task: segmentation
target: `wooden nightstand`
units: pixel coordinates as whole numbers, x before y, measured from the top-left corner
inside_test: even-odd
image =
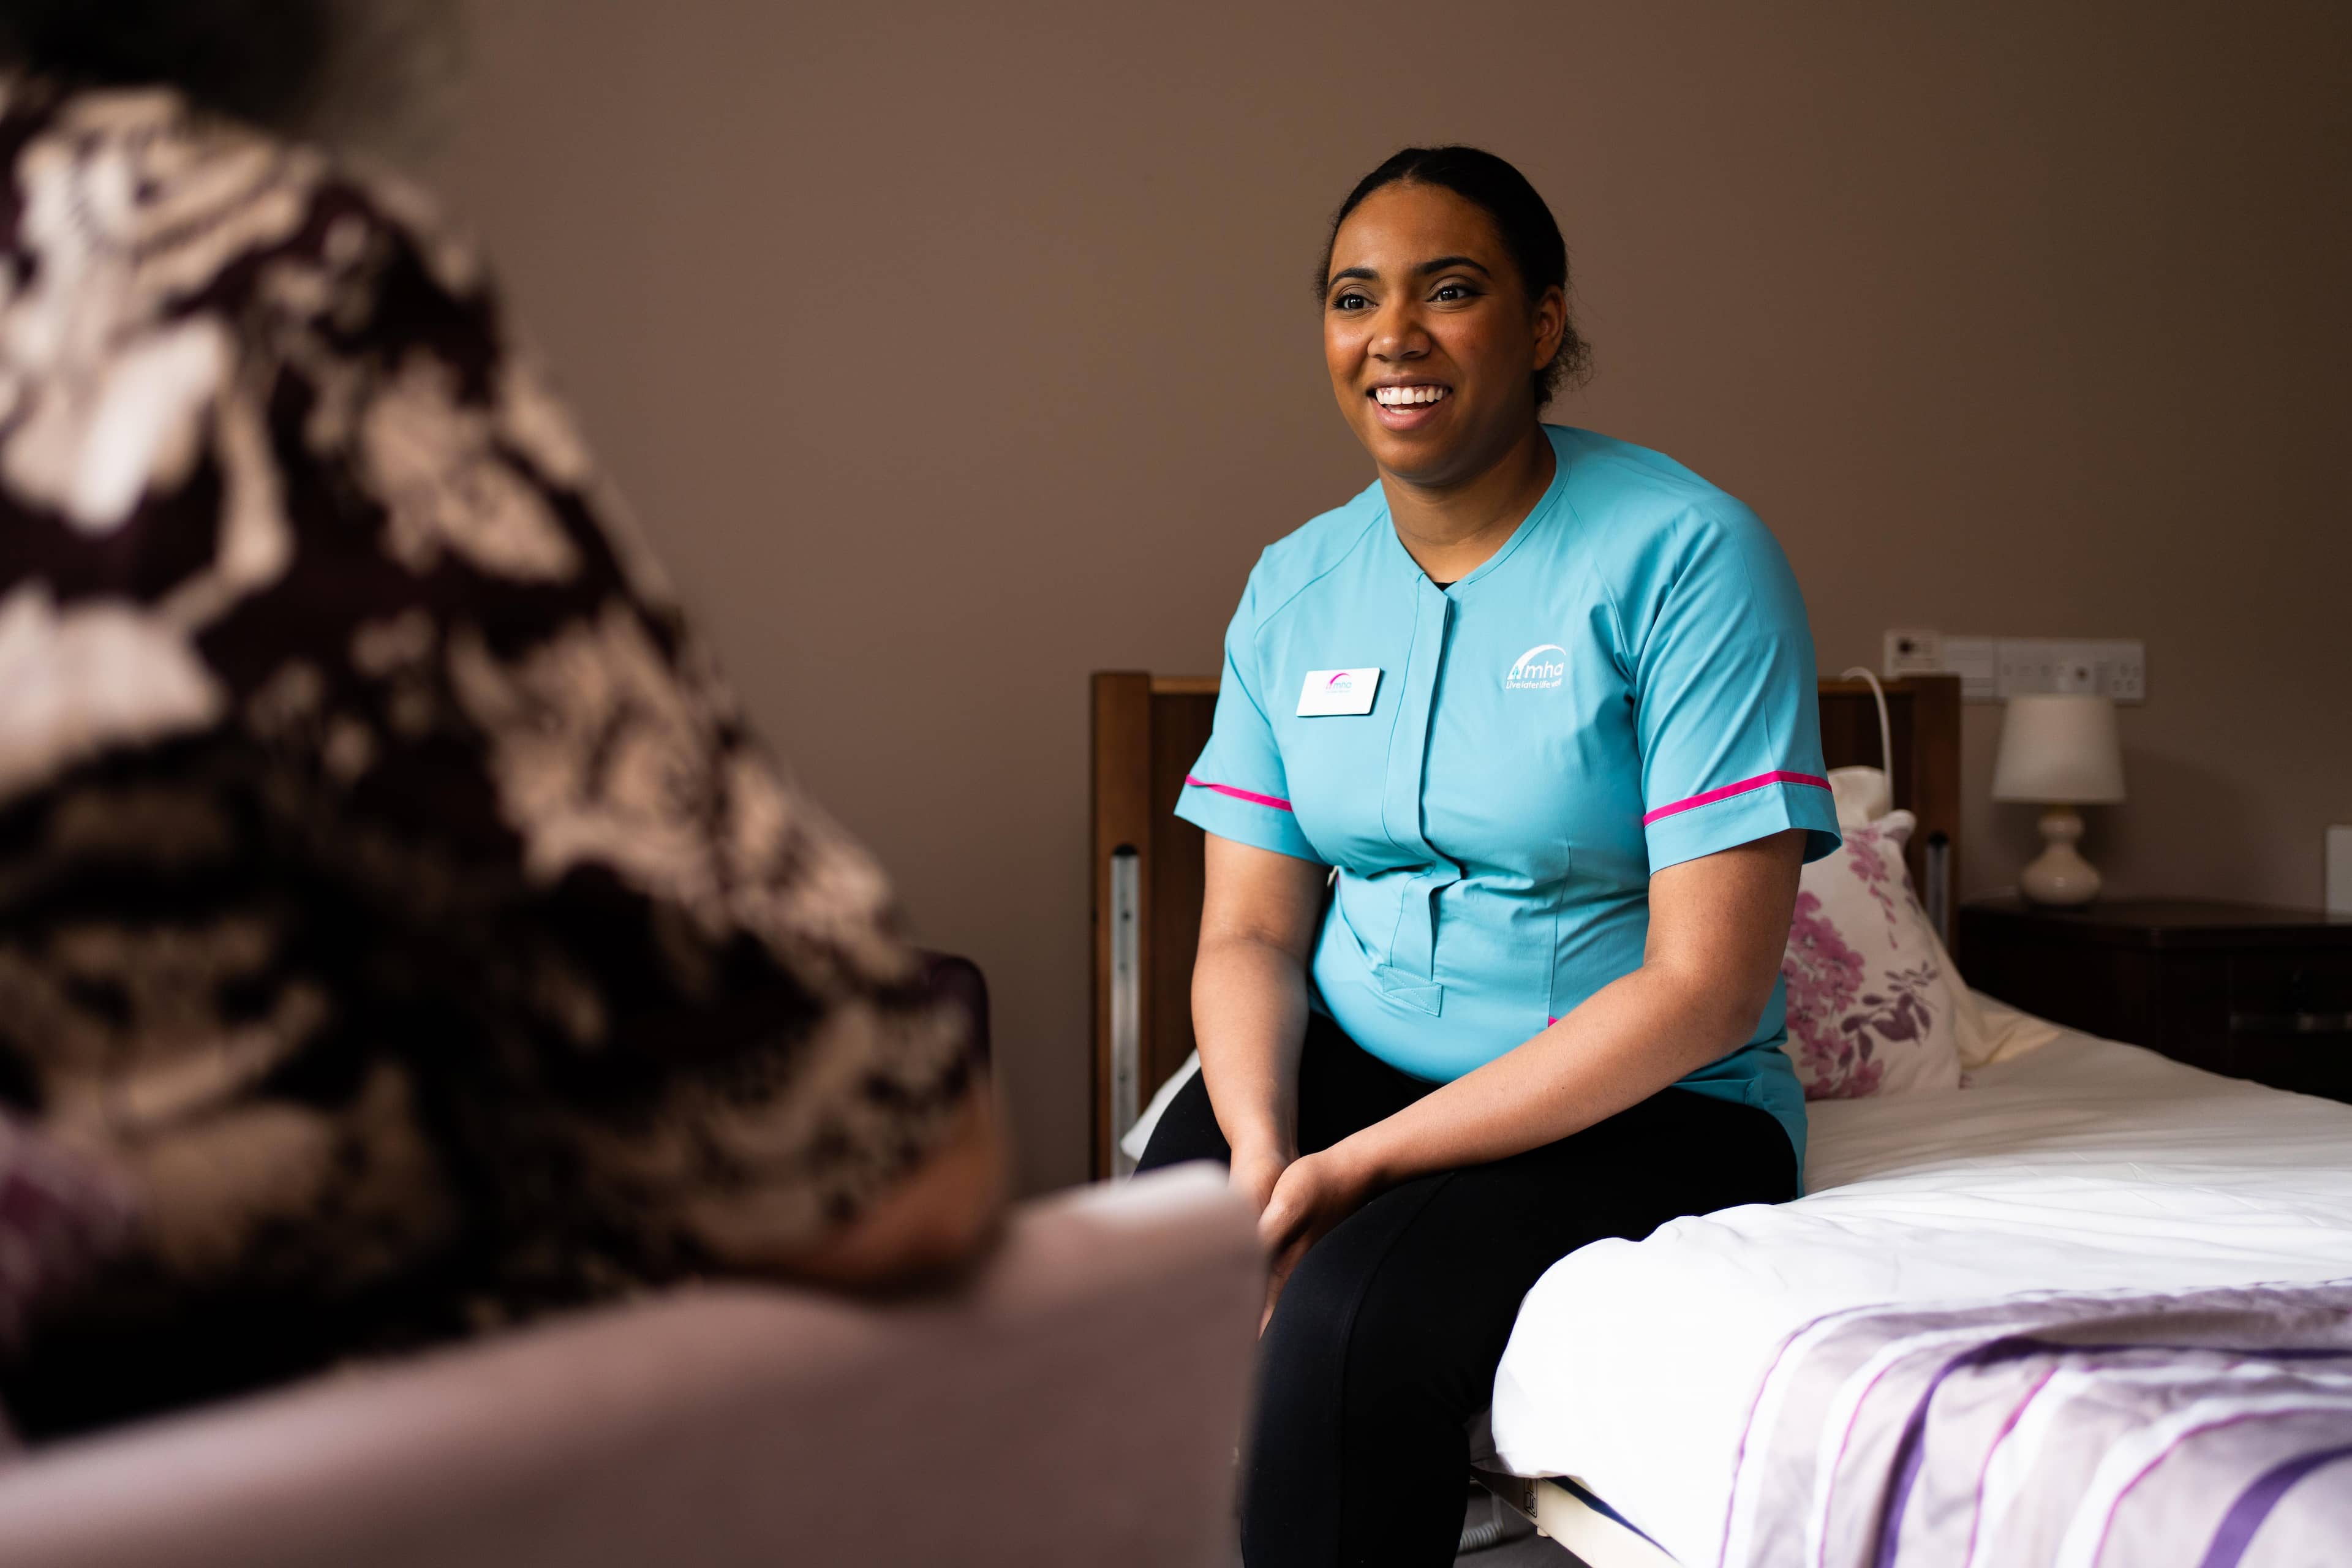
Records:
[[[2011,899],[1965,904],[1958,917],[1958,961],[1968,984],[2032,1013],[2091,1033],[2150,1047],[2194,1066],[2286,1089],[2352,1101],[2352,917],[2198,900],[2119,900],[2068,910],[2038,909]]]

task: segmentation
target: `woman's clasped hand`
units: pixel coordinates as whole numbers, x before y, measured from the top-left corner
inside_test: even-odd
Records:
[[[1260,1330],[1272,1317],[1286,1280],[1308,1248],[1362,1205],[1379,1187],[1374,1171],[1343,1145],[1296,1159],[1284,1167],[1260,1206],[1258,1232],[1270,1261],[1267,1296]]]

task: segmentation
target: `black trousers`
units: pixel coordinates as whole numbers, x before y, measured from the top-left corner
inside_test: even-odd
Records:
[[[1609,1120],[1548,1145],[1490,1163],[1421,1176],[1381,1194],[1316,1243],[1291,1276],[1261,1342],[1260,1389],[1242,1479],[1242,1542],[1247,1568],[1439,1568],[1454,1558],[1468,1459],[1467,1423],[1489,1405],[1495,1374],[1523,1297],[1552,1262],[1590,1242],[1607,1237],[1641,1238],[1671,1218],[1796,1195],[1795,1156],[1779,1122],[1762,1110],[1671,1088]],[[1299,1151],[1313,1153],[1408,1105],[1436,1087],[1381,1063],[1318,1015],[1310,1023],[1300,1059]],[[1231,1155],[1198,1077],[1168,1106],[1139,1168]]]

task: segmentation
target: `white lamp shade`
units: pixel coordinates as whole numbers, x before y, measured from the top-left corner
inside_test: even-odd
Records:
[[[2115,706],[2107,697],[2082,694],[2035,694],[2012,697],[2007,704],[1992,790],[1996,801],[2075,805],[2116,803],[2126,796]]]

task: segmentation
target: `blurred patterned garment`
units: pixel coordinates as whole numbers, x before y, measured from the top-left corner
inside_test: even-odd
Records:
[[[478,258],[398,183],[198,114],[168,91],[65,92],[0,81],[0,1100],[62,1145],[113,1162],[136,1198],[132,1239],[75,1310],[28,1327],[0,1371],[0,1394],[26,1426],[60,1430],[699,1272],[774,1262],[851,1215],[942,1137],[974,1070],[961,1024],[927,1002],[877,866],[810,805],[755,744],[536,369],[509,336]]]

